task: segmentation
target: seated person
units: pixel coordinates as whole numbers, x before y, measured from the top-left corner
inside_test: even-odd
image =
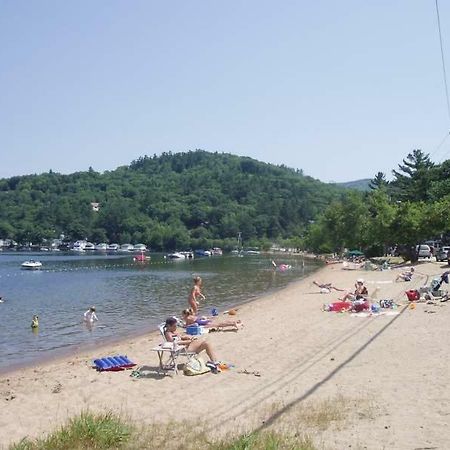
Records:
[[[321,293],[327,293],[331,292],[332,289],[336,291],[345,291],[342,289],[336,288],[336,287],[331,284],[333,283],[322,283],[315,281],[313,281],[313,284],[317,286],[321,289]]]
[[[219,363],[213,350],[211,345],[207,342],[202,340],[196,340],[196,337],[190,336],[184,334],[180,335],[177,332],[177,319],[173,317],[169,317],[166,321],[164,329],[164,335],[167,342],[171,342],[176,345],[183,346],[189,351],[198,354],[204,350],[205,350],[210,360],[208,363],[213,364],[216,368]]]
[[[353,293],[349,292],[340,300],[345,301],[349,300],[351,301],[363,299],[368,296],[368,291],[365,285],[364,284],[364,280],[362,279],[358,279],[355,284],[355,290]]]
[[[412,278],[415,270],[414,267],[410,267],[409,270],[402,273],[397,276],[395,280],[396,282],[399,281],[411,281]]]
[[[235,321],[233,320],[223,321],[225,322],[214,323],[211,319],[204,316],[203,317],[199,317],[195,315],[191,308],[182,311],[182,316],[186,326],[193,325],[191,324],[196,324],[204,326],[208,328],[224,328],[231,327],[236,330],[238,330],[238,327],[241,322],[240,320]]]

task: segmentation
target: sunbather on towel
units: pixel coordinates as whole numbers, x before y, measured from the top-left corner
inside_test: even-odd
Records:
[[[341,289],[337,288],[330,283],[322,283],[315,281],[313,281],[313,284],[317,286],[321,289],[321,292],[326,293],[325,290],[326,290],[329,292],[331,292],[331,290],[340,291],[344,291],[344,289]]]
[[[196,337],[190,336],[184,334],[180,335],[177,332],[177,319],[171,317],[166,320],[166,322],[164,334],[167,342],[176,342],[178,345],[185,346],[188,351],[194,352],[198,354],[204,350],[205,350],[211,362],[215,365],[219,364],[211,344],[205,341],[201,340],[196,340]]]
[[[363,299],[364,298],[368,296],[368,291],[365,285],[364,284],[364,280],[362,279],[358,279],[355,284],[355,290],[353,293],[349,292],[342,298],[339,300],[345,301],[350,300],[350,301]]]
[[[409,270],[402,273],[397,276],[395,280],[396,282],[399,281],[411,281],[412,278],[415,270],[412,266]]]
[[[196,323],[196,324],[204,326],[208,328],[228,328],[230,327],[234,329],[238,330],[239,324],[241,324],[240,320],[235,321],[233,320],[215,323],[209,318],[204,316],[200,317],[196,316],[193,311],[189,308],[182,311],[182,316],[185,322],[186,326],[188,326]]]

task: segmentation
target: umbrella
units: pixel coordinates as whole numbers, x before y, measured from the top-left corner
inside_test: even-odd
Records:
[[[347,253],[348,256],[364,256],[364,253],[358,250],[352,250]]]

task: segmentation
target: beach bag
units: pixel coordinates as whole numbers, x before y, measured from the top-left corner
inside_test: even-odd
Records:
[[[199,375],[209,372],[210,372],[210,368],[206,366],[205,362],[198,356],[194,354],[185,364],[183,370],[184,375],[190,376]]]
[[[420,295],[419,291],[415,290],[409,290],[405,292],[407,296],[409,301],[415,301],[420,299]]]

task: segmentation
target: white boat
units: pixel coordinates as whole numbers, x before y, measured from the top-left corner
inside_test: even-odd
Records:
[[[134,250],[134,246],[131,244],[122,244],[120,247],[120,251],[123,252],[130,252]]]
[[[218,256],[223,255],[223,252],[221,248],[215,247],[211,249],[211,251],[213,255]]]
[[[84,247],[84,250],[87,251],[94,251],[96,248],[94,244],[90,242],[87,242]]]
[[[95,250],[98,251],[107,251],[108,247],[109,246],[105,243],[100,243],[96,245],[95,246]]]
[[[119,249],[119,245],[114,243],[112,244],[107,245],[107,251],[118,251]]]
[[[75,242],[72,247],[71,250],[77,252],[84,252],[85,245],[87,244],[87,241],[83,240],[79,240]]]
[[[191,251],[182,251],[184,252],[179,252],[187,259],[193,259],[194,257],[194,253]]]
[[[168,258],[173,259],[186,259],[186,256],[181,252],[176,252],[168,254]]]
[[[29,260],[22,263],[21,266],[24,269],[34,270],[39,269],[42,267],[42,263],[39,261]]]
[[[138,244],[134,245],[134,251],[139,252],[146,252],[148,250],[146,245],[144,244]]]
[[[244,253],[246,255],[259,255],[260,253],[260,251],[254,250],[245,250]]]

